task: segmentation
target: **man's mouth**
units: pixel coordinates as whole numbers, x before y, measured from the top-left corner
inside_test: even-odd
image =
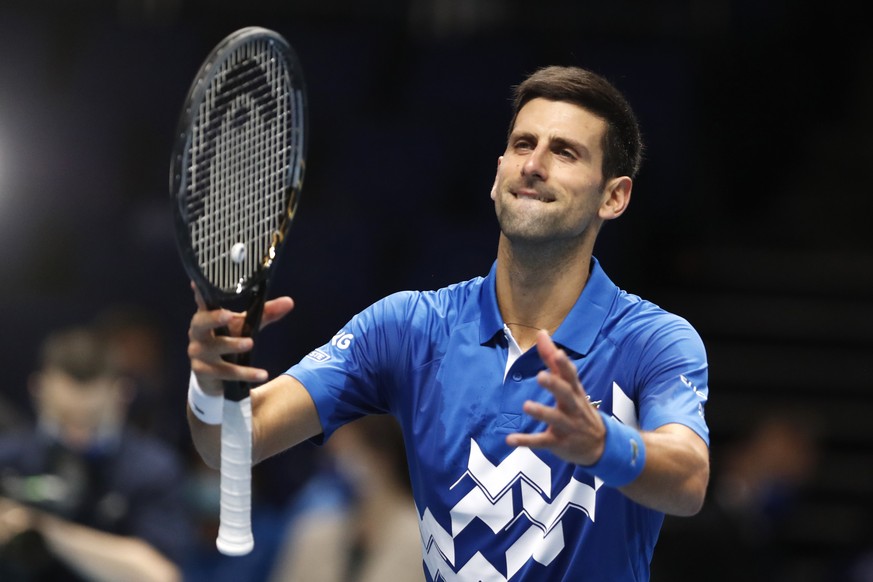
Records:
[[[542,193],[532,189],[521,188],[521,189],[510,190],[511,194],[518,199],[533,200],[546,203],[554,202],[555,198],[547,193]]]

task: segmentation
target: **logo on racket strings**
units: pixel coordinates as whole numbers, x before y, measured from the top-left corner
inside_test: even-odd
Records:
[[[268,134],[269,128],[277,123],[278,116],[275,104],[282,95],[276,93],[279,89],[264,66],[252,58],[248,58],[233,64],[215,78],[208,92],[209,102],[214,104],[208,115],[196,119],[194,127],[195,132],[191,142],[191,168],[198,169],[194,178],[194,191],[200,193],[189,201],[189,211],[192,220],[199,220],[206,214],[205,201],[215,182],[221,182],[223,173],[227,174],[228,168],[213,169],[216,156],[216,149],[246,145],[247,128],[253,124],[262,124],[261,133]]]

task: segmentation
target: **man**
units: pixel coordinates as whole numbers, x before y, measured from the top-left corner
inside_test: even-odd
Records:
[[[623,96],[603,78],[579,68],[549,67],[535,73],[516,88],[514,115],[491,193],[501,230],[496,261],[489,275],[433,292],[408,292],[392,295],[355,316],[330,342],[252,393],[255,458],[262,459],[308,438],[326,438],[341,425],[364,414],[393,413],[403,429],[420,526],[426,577],[430,580],[645,580],[664,514],[692,515],[701,508],[709,475],[708,430],[702,412],[708,394],[706,357],[699,336],[687,322],[619,289],[607,277],[591,252],[601,225],[626,211],[643,149],[636,121]],[[229,365],[220,356],[252,349],[252,340],[213,335],[217,326],[239,327],[240,315],[221,310],[207,311],[198,297],[199,308],[191,322],[189,351],[193,371],[190,398],[200,408],[217,407],[221,379],[266,380],[266,371]],[[218,464],[218,427],[206,424],[188,410],[195,445],[208,463]],[[294,306],[288,297],[269,302],[264,321],[275,321]]]
[[[47,338],[42,348],[40,368],[29,381],[39,426],[26,434],[4,435],[0,442],[0,579],[14,581],[65,580],[152,580],[164,582],[182,579],[177,561],[183,559],[193,532],[181,497],[183,473],[181,462],[172,450],[157,441],[125,429],[126,410],[132,396],[130,388],[119,375],[103,337],[85,327],[58,331]]]

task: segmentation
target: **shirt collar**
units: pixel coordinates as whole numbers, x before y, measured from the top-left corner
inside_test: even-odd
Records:
[[[605,273],[596,258],[592,257],[589,268],[589,278],[580,296],[553,336],[553,340],[558,344],[581,355],[586,355],[591,348],[606,319],[617,294],[618,289]],[[481,288],[479,301],[481,314],[479,339],[481,344],[489,343],[498,332],[502,333],[504,324],[498,306],[496,296],[496,260]]]
[[[481,345],[489,343],[496,334],[503,331],[503,321],[498,306],[496,296],[496,273],[497,261],[494,261],[491,268],[480,289],[480,324],[479,339]]]

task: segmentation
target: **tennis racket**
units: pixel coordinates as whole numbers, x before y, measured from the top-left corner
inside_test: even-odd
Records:
[[[236,31],[220,42],[205,60],[191,86],[182,111],[171,163],[170,182],[178,244],[184,266],[210,309],[224,307],[246,312],[242,335],[251,336],[258,330],[271,270],[296,211],[304,176],[306,145],[306,91],[299,60],[288,42],[275,32],[256,26]],[[251,404],[248,385],[241,382],[226,382],[221,438],[221,507],[217,549],[225,555],[246,555],[255,545],[251,530]],[[237,364],[248,365],[247,353],[234,359]]]

